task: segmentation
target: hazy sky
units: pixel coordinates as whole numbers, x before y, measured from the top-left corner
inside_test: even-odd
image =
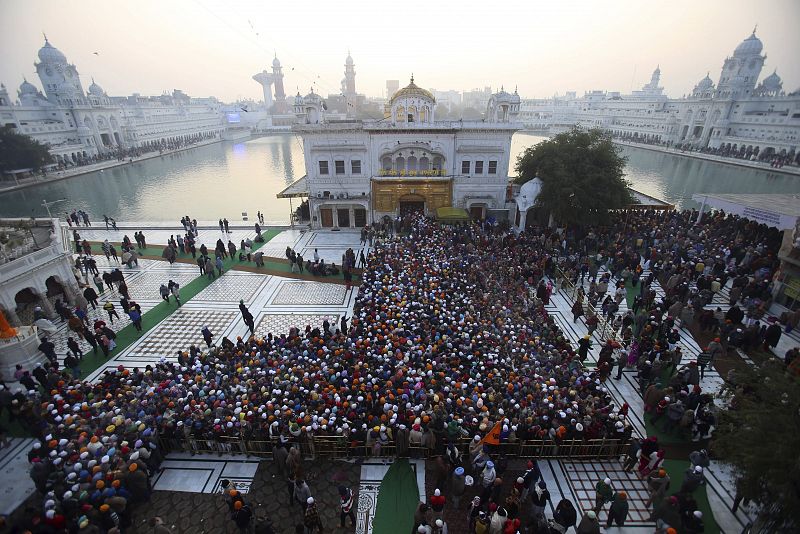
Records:
[[[321,94],[338,93],[349,48],[355,61],[357,91],[374,97],[384,93],[386,79],[399,79],[404,86],[412,71],[418,84],[428,88],[462,90],[486,86],[512,88],[517,85],[522,97],[549,96],[557,92],[599,89],[627,91],[645,84],[656,65],[661,64],[663,86],[671,97],[687,93],[709,70],[716,83],[722,62],[757,24],[767,58],[762,78],[777,67],[788,93],[800,87],[800,31],[800,0],[689,0],[658,1],[634,0],[581,1],[577,0],[475,1],[469,0],[263,1],[165,0],[110,1],[106,0],[0,0],[0,80],[15,93],[24,76],[40,87],[33,65],[44,33],[77,67],[87,88],[93,77],[110,95],[157,94],[177,87],[194,96],[214,95],[226,101],[242,98],[261,99],[261,88],[250,76],[270,66],[274,49],[284,66],[286,93],[307,92],[312,83]]]

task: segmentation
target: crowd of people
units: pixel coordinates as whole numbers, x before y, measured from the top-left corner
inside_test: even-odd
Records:
[[[622,216],[607,227],[563,232],[537,229],[517,235],[500,225],[484,223],[449,226],[411,215],[381,230],[383,237],[369,255],[350,323],[310,325],[285,332],[196,347],[142,368],[107,370],[96,383],[81,382],[53,361],[42,370],[40,384],[13,398],[38,442],[31,454],[32,474],[43,497],[43,523],[54,529],[91,524],[107,530],[128,520],[127,502],[145,501],[150,490],[148,476],[156,470],[162,454],[158,443],[175,444],[190,451],[229,450],[236,439],[270,441],[278,448],[313,450],[316,437],[339,438],[352,454],[408,455],[411,449],[424,449],[450,463],[440,488],[461,468],[472,472],[484,489],[470,512],[476,527],[488,516],[488,532],[515,532],[523,527],[508,510],[543,502],[538,478],[515,487],[519,494],[501,495],[495,480],[505,461],[502,444],[542,438],[557,447],[565,440],[603,438],[629,440],[632,432],[627,405],[616,404],[605,385],[615,361],[638,370],[647,405],[671,418],[671,402],[682,402],[681,418],[691,409],[705,406],[696,364],[681,365],[673,325],[690,317],[675,306],[694,307],[698,279],[746,277],[741,296],[766,306],[775,265],[775,233],[743,219],[715,214],[694,227],[691,212],[641,212]],[[587,350],[574,346],[545,307],[549,291],[538,291],[544,276],[554,279],[558,267],[573,281],[606,277],[615,284],[648,268],[651,274],[637,279],[642,295],[629,324],[629,343],[604,343],[595,368],[583,366]],[[550,525],[564,527],[577,514],[571,504],[559,505]],[[679,276],[663,298],[657,298],[651,282]],[[643,477],[658,471],[659,449],[644,457]],[[665,385],[657,364],[678,370]],[[418,526],[438,533],[423,511]],[[678,528],[674,514],[663,517],[664,528]],[[470,458],[461,460],[459,445],[467,441]],[[589,511],[581,522],[597,523],[597,511]],[[495,515],[503,516],[501,530],[492,527]],[[613,517],[621,516],[623,506],[617,503]],[[691,423],[708,430],[700,418]],[[655,515],[663,503],[653,501]],[[354,266],[353,253],[344,259]]]
[[[698,147],[692,142],[681,143],[665,142],[654,137],[638,136],[630,134],[612,136],[616,139],[628,142],[672,148],[685,152],[695,152],[723,157],[739,159],[769,163],[771,168],[780,168],[785,165],[796,166],[800,165],[800,155],[793,150],[789,152],[784,151],[776,152],[774,150],[761,152],[759,146],[745,145],[732,145],[728,143],[718,147]]]

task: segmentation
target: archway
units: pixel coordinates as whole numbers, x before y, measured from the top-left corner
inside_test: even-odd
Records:
[[[45,282],[46,290],[45,296],[52,302],[59,298],[64,304],[70,304],[74,303],[74,290],[62,281],[60,277],[53,275],[48,278]]]
[[[22,324],[32,324],[34,320],[34,309],[37,307],[45,308],[41,295],[35,290],[29,287],[21,290],[15,295],[16,311],[17,316]]]
[[[416,212],[425,212],[425,197],[417,194],[408,194],[400,197],[399,202],[400,214],[403,215]]]

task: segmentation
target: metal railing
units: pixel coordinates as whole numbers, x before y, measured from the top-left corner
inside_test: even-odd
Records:
[[[491,447],[493,454],[507,457],[534,458],[608,459],[618,457],[626,452],[629,444],[627,440],[602,438],[583,440],[558,440],[544,439],[504,442]],[[289,445],[298,446],[303,457],[307,459],[318,459],[322,458],[337,459],[373,457],[380,458],[405,457],[425,459],[435,456],[434,449],[418,444],[406,444],[399,453],[395,441],[380,445],[354,440],[344,436],[316,436],[304,433],[290,441]],[[278,444],[278,439],[250,439],[243,437],[220,436],[207,438],[187,437],[176,437],[168,438],[161,436],[158,443],[164,452],[187,452],[195,454],[240,454],[272,460],[274,447]],[[464,438],[455,443],[464,460],[468,459],[471,440]]]

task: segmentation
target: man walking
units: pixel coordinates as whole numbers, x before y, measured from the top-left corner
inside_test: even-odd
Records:
[[[245,304],[243,300],[240,300],[239,307],[244,322],[248,327],[251,333],[254,334],[254,319],[251,313]]]
[[[612,501],[614,497],[614,493],[611,487],[611,482],[610,478],[606,478],[596,483],[596,503],[593,509],[594,513],[599,513],[605,504]]]
[[[212,343],[214,334],[211,332],[208,326],[204,326],[201,331],[201,332],[203,336],[204,340],[209,348],[210,348]]]
[[[605,528],[607,529],[611,528],[613,522],[615,522],[617,527],[622,527],[626,520],[629,508],[626,492],[620,490],[614,497],[608,513],[608,517]]]
[[[344,486],[339,486],[338,488],[340,499],[341,512],[340,515],[340,526],[343,530],[345,527],[345,520],[348,516],[351,521],[351,527],[356,527],[356,521],[355,514],[352,508],[354,500],[352,490]]]

